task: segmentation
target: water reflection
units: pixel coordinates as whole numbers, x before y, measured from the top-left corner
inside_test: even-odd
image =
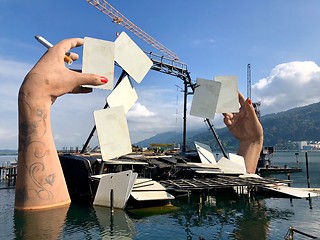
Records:
[[[132,239],[134,231],[133,225],[131,221],[123,210],[115,209],[113,213],[111,213],[110,208],[102,207],[72,204],[68,212],[63,235],[67,236],[71,236],[76,239]]]
[[[125,211],[115,210],[112,215],[109,208],[73,204],[68,208],[60,208],[41,211],[14,211],[14,233],[15,239],[151,239],[155,238],[164,239],[274,239],[269,236],[284,236],[293,218],[299,216],[294,212],[295,208],[288,208],[289,200],[273,200],[258,198],[250,198],[236,195],[220,194],[215,196],[204,194],[194,194],[187,196],[178,197],[172,203],[179,209],[162,214],[142,216],[130,213],[130,219]],[[306,202],[296,201],[301,204]],[[283,227],[283,223],[288,225]]]
[[[69,206],[63,207],[46,210],[30,211],[21,211],[15,210],[14,215],[14,227],[16,239],[59,239],[61,236],[61,231],[62,231],[66,216]]]
[[[112,215],[109,208],[101,207],[95,207],[84,205],[80,205],[72,204],[71,206],[47,210],[35,211],[14,211],[14,227],[16,239],[62,239],[66,238],[77,239],[132,239],[134,231],[133,224],[124,211],[115,209]]]
[[[270,221],[273,219],[287,219],[294,215],[294,212],[286,210],[268,208],[265,203],[264,199],[225,195],[213,196],[204,194],[180,197],[175,200],[175,204],[179,206],[180,210],[176,213],[174,215],[180,225],[184,227],[187,239],[192,239],[196,236],[200,239],[268,239],[270,227]],[[204,234],[202,228],[207,228]]]
[[[99,223],[101,228],[101,236],[105,239],[110,239],[110,237],[116,237],[113,239],[131,239],[135,235],[135,231],[134,224],[125,212],[122,210],[115,209],[113,213],[114,214],[111,214],[110,209],[103,207],[94,207],[95,212]]]

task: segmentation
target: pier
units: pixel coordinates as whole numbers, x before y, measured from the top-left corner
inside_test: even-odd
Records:
[[[15,164],[8,164],[10,165],[6,165],[0,166],[0,178],[1,182],[6,181],[8,186],[15,186],[16,182],[17,170],[17,165]]]

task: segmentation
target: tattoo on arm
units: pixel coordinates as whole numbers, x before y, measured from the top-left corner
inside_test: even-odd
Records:
[[[33,189],[28,189],[22,193],[24,198],[28,198],[32,195],[44,200],[50,199],[54,196],[51,191],[47,189],[49,186],[53,186],[55,182],[55,174],[46,172],[46,162],[49,156],[48,151],[48,147],[45,143],[43,137],[48,133],[46,124],[47,114],[47,110],[43,108],[33,108],[28,102],[27,97],[23,93],[19,93],[19,118],[24,120],[19,123],[19,154],[24,160],[28,158],[29,159],[23,163],[34,185]]]

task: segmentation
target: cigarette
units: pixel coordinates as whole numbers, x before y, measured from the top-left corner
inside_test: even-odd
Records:
[[[49,49],[50,48],[54,46],[51,43],[41,36],[37,35],[36,37],[35,35],[36,40],[42,44],[44,46]],[[74,62],[73,61],[69,56],[65,55],[64,57],[64,61],[69,65],[70,65]]]

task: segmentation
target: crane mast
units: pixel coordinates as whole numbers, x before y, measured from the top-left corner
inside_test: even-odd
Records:
[[[127,29],[146,42],[163,53],[168,57],[173,60],[179,60],[178,56],[173,52],[167,48],[162,44],[147,33],[134,24],[116,9],[114,7],[104,0],[85,0],[100,11],[106,15],[111,18],[114,23],[119,24],[123,26]]]
[[[251,64],[248,64],[247,67],[247,98],[250,98],[251,100]]]
[[[251,100],[251,84],[252,86],[251,79],[251,64],[248,64],[247,67],[247,98],[250,98]],[[260,120],[260,116],[261,116],[260,110],[261,102],[253,102],[253,107],[254,105],[255,112],[259,120]]]

